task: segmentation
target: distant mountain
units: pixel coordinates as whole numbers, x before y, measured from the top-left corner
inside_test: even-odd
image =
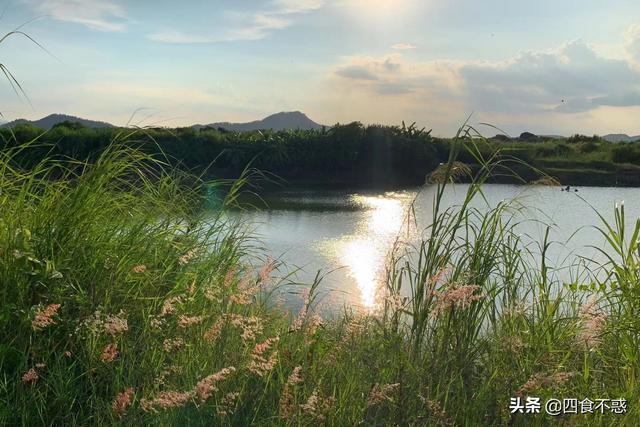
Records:
[[[511,137],[507,135],[501,134],[497,134],[492,138],[496,140],[507,141],[517,139],[533,139],[537,138],[548,139],[566,139],[566,136],[548,134],[544,135],[537,135],[527,132],[525,132],[519,136],[521,137]]]
[[[115,127],[108,123],[104,122],[89,120],[73,116],[62,114],[52,114],[38,120],[32,121],[24,119],[19,119],[0,125],[0,127],[11,127],[20,124],[27,123],[39,128],[46,130],[50,129],[57,124],[67,121],[69,122],[78,123],[84,126],[92,128],[96,128]]]
[[[605,140],[611,142],[629,142],[640,141],[640,135],[636,136],[630,136],[626,134],[609,134],[602,137]]]
[[[293,112],[282,112],[271,115],[261,120],[244,123],[233,123],[225,122],[213,123],[206,125],[195,125],[194,127],[198,129],[204,127],[222,128],[231,131],[245,132],[248,131],[272,129],[273,130],[302,130],[321,129],[323,126],[310,119],[302,112],[297,111]]]

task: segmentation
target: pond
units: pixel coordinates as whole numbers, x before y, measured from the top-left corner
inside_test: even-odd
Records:
[[[268,208],[234,213],[251,224],[269,255],[283,261],[289,268],[300,267],[296,280],[310,284],[319,270],[326,273],[320,289],[329,294],[333,304],[346,305],[358,309],[370,310],[378,304],[379,288],[384,278],[385,261],[398,233],[404,233],[403,239],[416,243],[420,241],[421,231],[431,223],[435,185],[399,191],[284,191],[264,195]],[[604,238],[592,227],[602,225],[595,210],[610,221],[614,220],[614,204],[624,202],[628,229],[632,229],[636,220],[640,215],[640,188],[622,188],[583,187],[567,192],[558,187],[487,184],[483,186],[484,199],[477,198],[473,205],[484,210],[504,200],[513,200],[525,207],[516,214],[516,219],[522,223],[517,230],[528,242],[535,243],[543,240],[547,224],[551,226],[550,239],[555,242],[548,252],[548,264],[556,269],[557,278],[563,281],[573,280],[572,271],[568,267],[581,257],[602,258],[593,246],[604,247]],[[444,198],[444,206],[457,206],[464,200],[469,185],[457,184],[448,187]],[[419,227],[411,227],[407,237],[406,225],[407,212],[414,198],[415,221]]]

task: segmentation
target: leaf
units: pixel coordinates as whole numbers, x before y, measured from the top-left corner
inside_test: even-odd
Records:
[[[49,277],[52,279],[61,279],[63,278],[63,274],[60,272],[56,270],[54,270]]]

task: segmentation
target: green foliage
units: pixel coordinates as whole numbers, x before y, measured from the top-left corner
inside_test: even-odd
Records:
[[[575,134],[567,139],[568,144],[573,144],[589,142],[597,142],[601,141],[601,140],[600,136],[594,135],[590,137],[585,135],[579,134]]]
[[[161,156],[174,166],[214,178],[237,178],[249,165],[271,175],[275,175],[290,181],[337,183],[367,187],[389,187],[421,185],[429,173],[448,159],[452,140],[431,137],[431,132],[404,124],[400,127],[375,125],[367,126],[356,122],[317,131],[257,131],[240,133],[211,128],[145,129],[130,144],[150,155]],[[624,170],[629,165],[640,165],[640,149],[633,143],[612,144],[594,136],[576,135],[566,140],[538,139],[534,142],[526,140],[515,140],[504,137],[484,140],[478,148],[486,158],[499,150],[546,173],[559,168],[555,163],[562,162],[562,176],[557,176],[564,184],[579,185],[638,185]],[[37,138],[43,147],[18,156],[26,164],[35,164],[44,157],[94,159],[108,146],[113,138],[130,133],[127,129],[91,129],[71,123],[61,123],[46,133],[26,124],[16,126],[12,129],[0,129],[0,139],[6,147],[19,145]],[[462,146],[458,158],[475,169],[479,167],[474,156]],[[595,168],[607,172],[596,181],[585,171]],[[492,176],[488,180],[501,182],[509,178],[505,176]],[[538,177],[532,175],[525,178],[534,180]]]
[[[523,242],[515,230],[514,201],[482,208],[482,185],[487,178],[513,169],[521,161],[501,152],[485,157],[486,140],[471,137],[469,128],[463,128],[451,147],[450,159],[438,168],[433,217],[418,247],[405,246],[399,238],[387,266],[386,292],[380,312],[354,314],[349,312],[323,323],[313,311],[320,276],[313,282],[295,319],[269,302],[288,273],[270,259],[257,262],[258,253],[243,225],[225,220],[224,207],[234,200],[240,182],[227,191],[227,199],[204,210],[206,195],[226,183],[206,183],[120,141],[107,147],[90,162],[45,158],[26,167],[24,160],[43,147],[35,143],[1,150],[0,154],[0,424],[15,425],[552,425],[553,417],[508,413],[509,399],[514,396],[624,398],[630,402],[627,415],[596,414],[567,420],[590,425],[636,425],[640,415],[633,403],[638,401],[638,281],[640,220],[631,235],[626,234],[624,207],[616,208],[614,225],[603,221],[601,232],[611,248],[602,250],[608,261],[592,270],[581,263],[578,283],[562,286],[545,256],[551,242],[544,238],[537,252]],[[445,209],[441,203],[449,182],[471,172],[457,157],[466,152],[479,166],[462,206]],[[385,149],[395,130],[371,128],[371,156]],[[350,138],[364,129],[355,125],[345,130]],[[594,294],[588,302],[578,289]],[[257,275],[249,264],[263,264]]]
[[[438,162],[429,132],[419,131],[413,126],[406,128],[371,126],[366,128],[359,123],[353,123],[346,125],[336,125],[328,131],[258,131],[242,133],[206,128],[198,131],[192,128],[166,129],[146,129],[137,141],[138,147],[149,154],[166,156],[173,165],[200,172],[207,170],[211,176],[235,178],[249,165],[266,172],[288,179],[315,179],[319,181],[335,179],[352,184],[367,185],[371,176],[379,176],[374,185],[419,185]],[[94,158],[109,145],[109,140],[125,131],[121,129],[91,129],[66,123],[57,126],[43,134],[31,126],[21,125],[14,128],[17,143],[21,144],[38,136],[41,142],[49,147],[48,151],[31,152],[31,164],[44,156],[63,156],[75,158]],[[12,141],[13,136],[8,128],[0,131],[4,141]]]
[[[619,143],[613,150],[613,161],[617,163],[621,163],[640,164],[640,145],[636,143]]]

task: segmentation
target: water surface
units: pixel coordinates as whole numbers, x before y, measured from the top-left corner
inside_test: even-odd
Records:
[[[312,282],[318,270],[328,273],[322,283],[322,289],[330,293],[334,304],[371,310],[378,303],[379,289],[384,276],[385,261],[398,233],[403,233],[403,239],[416,243],[420,240],[422,230],[431,223],[435,186],[390,192],[352,192],[344,191],[282,192],[265,197],[270,208],[234,214],[250,222],[270,255],[283,261],[290,267],[296,266],[302,268],[296,277],[302,282]],[[564,192],[557,187],[497,185],[483,186],[485,200],[477,198],[473,205],[481,209],[493,207],[503,200],[514,200],[526,207],[515,216],[522,223],[517,229],[529,242],[542,242],[547,224],[551,226],[550,238],[557,243],[551,246],[548,257],[549,265],[557,267],[572,265],[580,256],[596,258],[600,255],[591,246],[604,247],[603,238],[592,226],[601,225],[594,208],[608,220],[613,221],[614,204],[624,202],[627,219],[627,228],[631,229],[640,214],[640,189],[589,187],[579,188],[578,192]],[[458,184],[449,187],[444,198],[444,206],[456,206],[464,200],[469,185]],[[405,221],[410,204],[415,199],[415,217],[418,227],[412,227],[408,235]],[[557,271],[561,280],[573,281],[571,269]]]

